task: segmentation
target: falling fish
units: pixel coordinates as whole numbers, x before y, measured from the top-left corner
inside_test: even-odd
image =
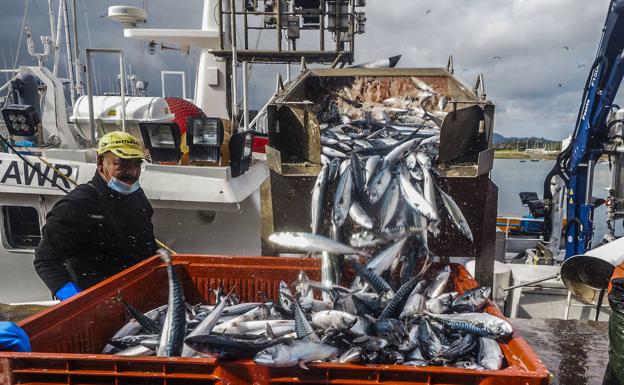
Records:
[[[367,255],[367,252],[359,251],[351,247],[322,236],[307,233],[285,232],[281,233],[275,233],[269,236],[269,241],[281,246],[308,252],[313,253],[319,253],[325,251],[335,254],[350,254]]]

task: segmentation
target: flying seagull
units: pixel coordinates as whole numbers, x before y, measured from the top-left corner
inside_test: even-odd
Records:
[[[431,11],[431,9],[428,9],[425,13],[425,14],[429,14]]]

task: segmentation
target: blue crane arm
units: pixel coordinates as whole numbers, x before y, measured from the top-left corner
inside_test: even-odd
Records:
[[[594,165],[603,153],[605,144],[608,139],[607,117],[611,109],[624,75],[624,0],[611,0],[596,58],[591,68],[584,92],[570,146],[559,154],[556,164],[545,182],[544,197],[546,201],[552,201],[550,190],[550,180],[555,175],[561,176],[566,183],[567,225],[565,234],[566,248],[566,258],[586,252],[591,246],[594,206],[592,202],[592,189]]]

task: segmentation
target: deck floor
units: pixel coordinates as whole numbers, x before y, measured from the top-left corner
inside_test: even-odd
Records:
[[[551,385],[601,385],[608,358],[608,322],[550,319],[521,319],[517,318],[510,320],[512,324],[527,341],[554,376]]]

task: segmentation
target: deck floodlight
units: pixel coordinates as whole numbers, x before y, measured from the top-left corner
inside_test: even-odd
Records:
[[[244,131],[233,134],[229,141],[230,161],[231,173],[234,178],[242,174],[248,170],[251,164],[254,133],[253,129],[248,131]]]
[[[220,148],[223,142],[224,134],[224,127],[221,118],[189,117],[187,125],[187,132],[186,139],[189,150],[189,161],[205,161],[218,162],[220,158]]]
[[[41,120],[34,106],[28,105],[12,104],[2,110],[3,118],[10,135],[15,136],[32,137],[36,136],[41,128]]]
[[[145,146],[149,151],[153,163],[168,164],[177,164],[180,160],[182,155],[180,147],[181,137],[179,126],[174,122],[168,123],[139,123],[142,138]]]

